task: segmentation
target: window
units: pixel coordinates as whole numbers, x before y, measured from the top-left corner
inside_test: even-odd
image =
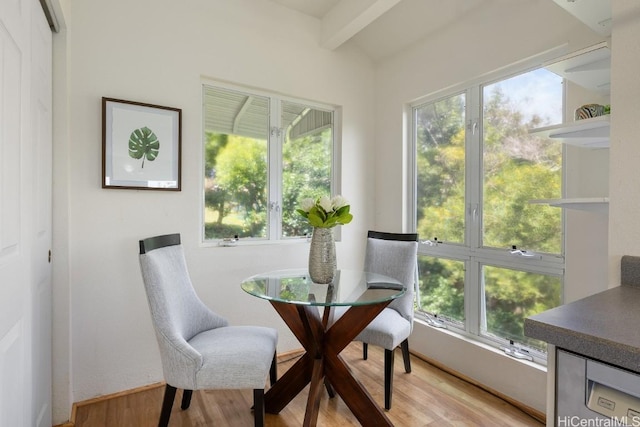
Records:
[[[415,226],[422,240],[419,248],[420,294],[418,313],[434,324],[453,329],[487,343],[512,350],[515,345],[520,354],[531,354],[544,360],[546,344],[524,337],[524,318],[561,304],[563,269],[563,218],[561,209],[530,203],[534,199],[560,198],[562,193],[562,146],[557,142],[528,134],[529,129],[563,122],[563,78],[541,68],[496,81],[470,86],[438,98],[419,102],[412,107],[415,175]]]
[[[237,238],[270,241],[297,238],[310,234],[311,229],[304,219],[295,214],[295,209],[303,198],[331,195],[334,188],[336,141],[334,126],[335,108],[328,106],[312,105],[307,102],[276,97],[269,94],[250,93],[234,88],[203,85],[204,156],[204,240]]]

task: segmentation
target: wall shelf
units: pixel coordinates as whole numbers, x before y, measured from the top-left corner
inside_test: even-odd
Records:
[[[610,124],[610,115],[605,115],[597,117],[575,121],[575,122],[533,129],[529,131],[530,134],[555,139],[563,143],[574,145],[586,148],[609,148]]]
[[[546,69],[592,92],[603,95],[609,95],[611,78],[610,69],[610,63],[611,53],[607,42],[603,42],[594,46],[572,53],[545,65]],[[595,0],[599,2],[605,0]]]
[[[599,44],[565,56],[546,65],[546,69],[582,87],[591,93],[601,96],[609,95],[610,89],[610,50],[606,41]],[[588,149],[604,149],[610,146],[610,126],[611,114],[606,115],[549,126],[537,128],[528,130],[530,135],[552,139],[561,143]],[[530,204],[541,204],[560,208],[608,214],[609,208],[609,197],[568,197],[570,198],[530,200]]]
[[[532,204],[545,204],[550,206],[571,209],[588,211],[593,212],[608,213],[609,197],[586,197],[584,198],[575,198],[553,199],[541,199],[528,201]]]

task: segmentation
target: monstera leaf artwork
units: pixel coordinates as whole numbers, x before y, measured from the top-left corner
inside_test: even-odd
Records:
[[[102,97],[102,188],[181,191],[181,133],[182,109],[104,97]]]
[[[141,168],[144,168],[145,160],[154,161],[157,157],[159,153],[160,143],[156,135],[152,130],[145,126],[135,130],[131,133],[129,140],[129,156],[135,159],[142,159]]]

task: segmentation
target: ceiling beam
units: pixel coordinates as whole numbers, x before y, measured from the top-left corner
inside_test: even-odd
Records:
[[[402,0],[342,0],[331,9],[322,20],[320,40],[320,45],[325,48],[332,50],[336,49],[394,6]]]

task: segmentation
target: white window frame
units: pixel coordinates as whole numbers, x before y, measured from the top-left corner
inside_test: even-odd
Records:
[[[332,112],[333,118],[332,132],[333,138],[331,169],[331,196],[340,194],[341,172],[342,108],[338,106],[284,95],[271,91],[224,82],[207,79],[201,79],[201,96],[203,95],[205,86],[224,89],[250,95],[265,97],[269,99],[269,130],[267,159],[268,164],[267,177],[268,204],[269,208],[267,215],[267,238],[241,238],[232,245],[250,245],[295,243],[305,242],[310,238],[305,236],[293,237],[282,237],[282,217],[281,213],[282,199],[282,148],[284,140],[284,132],[282,132],[281,111],[282,101],[294,103]],[[200,171],[201,200],[199,225],[202,246],[224,246],[225,242],[221,239],[206,239],[205,232],[205,190],[204,186],[205,178],[206,155],[204,99],[203,98],[201,111],[202,147],[202,159]],[[335,236],[336,242],[341,239],[340,230],[336,230]]]
[[[466,101],[465,118],[467,125],[467,133],[471,134],[469,127],[477,126],[478,131],[473,135],[466,135],[465,150],[465,199],[466,207],[464,244],[445,243],[429,244],[425,242],[434,236],[422,236],[417,255],[445,258],[465,263],[465,280],[464,299],[465,311],[464,330],[460,328],[452,322],[443,322],[450,332],[461,335],[470,340],[493,347],[504,348],[509,345],[508,341],[501,338],[492,339],[481,334],[482,309],[484,300],[481,279],[481,270],[484,265],[507,268],[559,277],[564,283],[565,212],[561,210],[563,237],[560,254],[540,254],[540,259],[515,259],[506,251],[488,247],[481,247],[482,235],[481,219],[482,215],[482,143],[480,139],[483,134],[481,115],[482,111],[482,88],[495,82],[539,68],[566,54],[566,44],[494,72],[489,73],[471,81],[446,88],[406,104],[404,108],[408,116],[406,132],[409,139],[407,183],[410,190],[407,206],[406,220],[411,230],[415,231],[417,227],[417,147],[414,109],[425,104],[437,102],[442,99],[464,93]],[[523,346],[524,350],[529,350],[534,362],[546,365],[546,354]],[[434,325],[434,319],[420,310],[416,310],[416,317],[423,320],[428,324]],[[563,145],[562,181],[565,182],[565,167],[566,151]],[[563,184],[562,189],[563,197],[565,189]],[[561,299],[565,292],[561,291]]]

